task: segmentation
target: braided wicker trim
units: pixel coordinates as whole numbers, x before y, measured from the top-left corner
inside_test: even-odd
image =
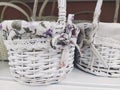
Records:
[[[50,40],[51,39],[46,39],[42,38],[44,39],[40,38],[42,39],[34,39],[20,40],[13,40],[15,41],[8,40],[4,40],[4,42],[7,46],[7,49],[10,50],[10,49],[17,50],[15,49],[20,48],[22,50],[32,50],[34,48],[36,51],[38,48],[42,48],[43,49],[47,47],[48,48],[50,48],[50,42],[49,44]],[[28,46],[28,44],[29,44],[29,45]],[[39,45],[40,44],[42,45]],[[12,47],[11,48],[11,46],[12,46]]]

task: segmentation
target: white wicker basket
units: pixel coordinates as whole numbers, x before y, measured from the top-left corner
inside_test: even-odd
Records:
[[[70,73],[73,68],[74,52],[76,40],[76,37],[78,32],[77,30],[72,23],[72,21],[73,15],[69,15],[68,19],[68,23],[66,23],[66,0],[58,0],[59,9],[59,13],[58,22],[42,21],[34,21],[30,22],[22,21],[18,20],[11,23],[11,27],[9,29],[6,34],[6,30],[3,31],[4,41],[8,51],[9,59],[10,71],[15,80],[23,84],[30,85],[46,85],[54,83],[57,83],[64,79],[68,73]],[[6,22],[8,21],[4,21],[2,24]]]
[[[120,34],[120,24],[114,23],[99,23],[99,17],[101,10],[101,8],[103,0],[98,0],[98,2],[95,11],[94,16],[93,23],[79,23],[78,26],[81,30],[81,31],[78,37],[78,43],[81,50],[81,55],[76,49],[76,55],[75,53],[76,58],[75,62],[76,66],[84,71],[88,72],[95,75],[101,76],[116,77],[120,77],[120,40],[119,42]]]
[[[0,60],[8,60],[8,57],[6,48],[3,42],[2,33],[2,31],[0,31]],[[30,20],[29,15],[21,8],[13,4],[5,2],[0,2],[0,6],[8,6],[16,9],[22,13],[26,16],[28,20]],[[0,16],[3,17],[3,14]],[[1,19],[3,19],[2,17]]]

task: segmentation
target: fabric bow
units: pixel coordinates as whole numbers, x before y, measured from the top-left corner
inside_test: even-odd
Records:
[[[60,62],[59,66],[60,64],[60,68],[61,67],[67,66],[65,65],[65,61],[69,56],[68,57],[69,54],[69,50],[70,46],[69,48],[70,44],[72,46],[73,45],[74,47],[75,45],[79,52],[80,52],[79,46],[76,44],[77,34],[76,35],[77,31],[77,28],[76,30],[75,26],[72,25],[70,28],[70,25],[69,24],[67,25],[65,30],[67,30],[65,32],[60,34],[56,34],[52,39],[51,42],[51,46],[52,48],[62,50],[62,54]]]

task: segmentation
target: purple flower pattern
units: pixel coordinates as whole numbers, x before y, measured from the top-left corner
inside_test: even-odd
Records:
[[[53,35],[53,30],[52,29],[48,29],[47,31],[42,34],[46,36],[44,37],[52,37]]]
[[[27,23],[26,24],[27,27],[28,25],[28,28],[23,28],[25,29],[25,33],[21,34],[20,39],[25,39],[21,37],[29,36],[28,37],[28,39],[37,38],[41,38],[42,37],[47,38],[51,38],[51,39],[56,37],[57,34],[59,37],[57,37],[56,42],[57,42],[56,45],[54,44],[52,44],[56,46],[53,47],[57,47],[58,44],[58,46],[62,46],[62,47],[71,43],[71,38],[75,38],[72,36],[76,36],[76,30],[73,24],[72,23],[73,19],[74,21],[74,16],[70,16],[68,19],[68,21],[65,28],[64,32],[61,32],[61,34],[59,33],[58,35],[57,31],[55,34],[55,29],[53,33],[53,30],[51,28],[47,29],[46,25],[47,26],[45,22],[44,25],[46,26],[42,26],[48,30],[45,30],[45,33],[44,31],[40,31],[43,33],[39,33],[38,34],[37,29],[39,30],[39,28],[36,29],[36,26],[34,26],[34,22],[30,23],[29,21],[27,26]],[[35,28],[31,31],[34,32],[36,33],[31,33],[30,31],[31,29],[29,28]],[[17,37],[19,33],[16,29],[16,35]],[[2,24],[0,24],[0,29],[2,29]],[[5,31],[8,31],[7,28],[8,30],[7,26]],[[60,26],[63,27],[63,25]],[[17,25],[19,24],[14,24]],[[18,38],[13,38],[16,39]],[[23,35],[24,34],[26,35]]]

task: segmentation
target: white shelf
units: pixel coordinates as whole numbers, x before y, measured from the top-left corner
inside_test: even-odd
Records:
[[[120,78],[114,78],[100,77],[89,74],[84,72],[77,69],[75,69],[69,74],[67,78],[60,83],[59,84],[55,84],[47,86],[28,86],[22,85],[12,80],[12,78],[9,72],[9,67],[7,63],[8,62],[0,62],[0,90],[57,90],[55,89],[60,90],[119,90],[120,88]],[[8,79],[10,80],[7,80]]]

